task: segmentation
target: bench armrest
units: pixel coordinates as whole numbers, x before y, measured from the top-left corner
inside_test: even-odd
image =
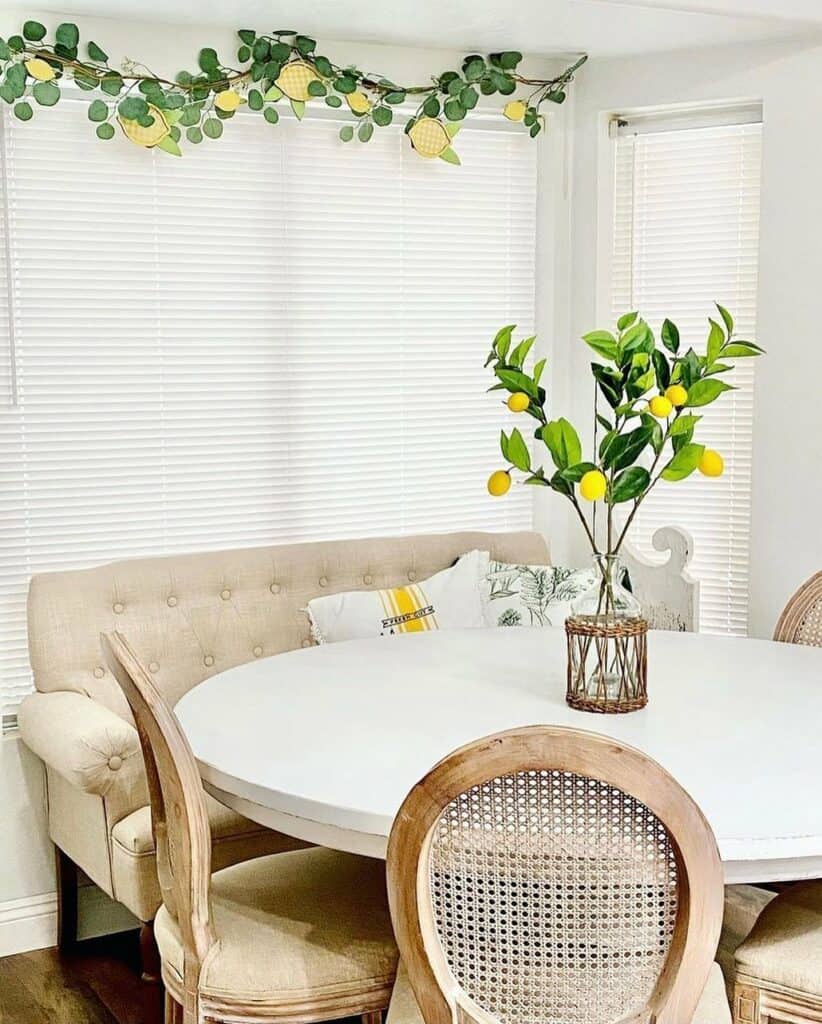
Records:
[[[78,789],[113,801],[119,811],[117,817],[148,804],[148,794],[142,753],[136,729],[103,705],[80,693],[68,691],[31,694],[22,702],[18,717],[21,736],[27,746],[51,768]]]

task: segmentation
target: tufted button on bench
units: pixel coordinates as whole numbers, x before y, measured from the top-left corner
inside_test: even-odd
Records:
[[[172,595],[167,598],[167,603],[168,607],[175,607],[177,604],[177,596]]]
[[[222,600],[226,601],[230,599],[231,595],[230,589],[226,588],[222,590],[220,595]]]
[[[363,583],[366,585],[371,585],[373,582],[373,577],[371,573],[366,573],[363,577]]]
[[[417,579],[417,572],[413,569],[408,571],[407,577],[410,582],[415,582]]]
[[[150,661],[148,667],[152,673],[156,673],[159,669],[159,664],[155,661]]]
[[[108,767],[113,771],[117,772],[121,768],[123,763],[122,758],[118,755],[112,755],[108,761]]]
[[[281,588],[278,583],[272,583],[269,588],[270,592],[275,595],[279,595]]]
[[[302,648],[307,648],[312,646],[312,642],[310,638],[307,638],[303,639],[301,644]]]
[[[203,660],[203,662],[206,667],[210,667],[214,665],[214,657],[211,655],[206,655]]]
[[[98,666],[94,668],[93,673],[94,677],[98,679],[102,679],[105,675],[105,670],[102,666]]]
[[[328,586],[328,580],[326,576],[321,576],[318,581],[320,586],[324,588]]]
[[[259,657],[263,654],[263,649],[261,645],[257,645],[253,648],[253,652],[254,657]]]
[[[124,606],[121,602],[116,602],[113,606],[113,610],[115,614],[121,614],[124,610]]]

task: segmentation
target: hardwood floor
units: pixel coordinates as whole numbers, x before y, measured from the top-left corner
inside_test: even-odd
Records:
[[[0,1024],[142,1024],[138,932],[129,932],[81,943],[73,953],[60,955],[56,949],[41,950],[0,959]]]

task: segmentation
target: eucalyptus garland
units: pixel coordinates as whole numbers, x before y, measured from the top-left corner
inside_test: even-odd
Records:
[[[91,95],[87,114],[101,140],[113,139],[117,126],[133,143],[181,156],[183,138],[192,145],[222,137],[224,126],[243,106],[276,126],[282,105],[288,104],[296,117],[301,120],[310,101],[321,102],[348,115],[352,119],[338,130],[341,141],[368,143],[376,130],[392,125],[398,106],[412,100],[419,104],[406,120],[405,131],[414,150],[421,156],[460,164],[452,142],[464,118],[475,108],[481,95],[512,96],[519,88],[523,97],[507,101],[502,113],[535,137],[545,128],[543,104],[562,104],[574,75],[587,58],[582,56],[552,80],[526,78],[517,71],[523,55],[515,51],[466,55],[458,70],[446,70],[424,85],[406,86],[352,66],[341,66],[317,52],[315,39],[287,29],[259,35],[252,29],[240,29],[235,67],[224,63],[214,48],[200,49],[197,72],[180,71],[173,80],[160,77],[139,61],[125,60],[119,69],[111,67],[107,53],[94,41],[85,42],[83,58],[79,28],[71,22],[58,25],[51,40],[44,24],[31,20],[24,23],[21,34],[0,40],[0,96],[23,122],[31,119],[37,106],[50,107],[59,102],[66,79]]]

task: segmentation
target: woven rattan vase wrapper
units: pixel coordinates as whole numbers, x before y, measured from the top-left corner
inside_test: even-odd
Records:
[[[644,805],[609,784],[560,771],[527,771],[494,779],[467,791],[446,806],[432,835],[429,864],[434,921],[444,955],[457,981],[470,998],[504,1024],[608,1024],[643,1006],[656,984],[670,947],[677,915],[677,864],[671,839],[662,823]]]

